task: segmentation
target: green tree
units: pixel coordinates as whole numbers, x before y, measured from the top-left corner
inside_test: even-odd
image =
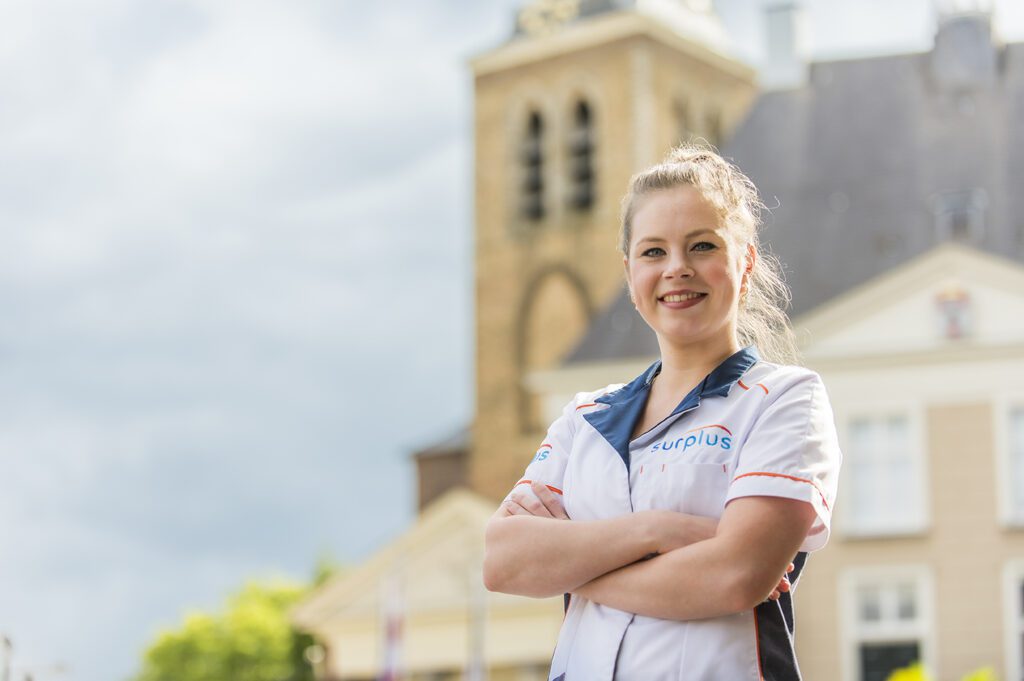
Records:
[[[276,581],[263,583],[252,582],[230,597],[223,612],[217,614],[189,613],[180,628],[162,632],[144,653],[142,669],[134,681],[313,681],[313,671],[304,656],[305,649],[314,642],[308,635],[298,633],[292,628],[287,616],[288,609],[307,593],[307,587],[287,582]]]
[[[896,670],[891,673],[886,681],[929,681],[929,677],[925,672],[921,664],[918,662],[907,667]]]
[[[920,663],[915,663],[907,667],[896,670],[889,675],[887,681],[929,681],[930,677],[926,673]],[[992,668],[987,667],[975,671],[964,677],[961,681],[998,681],[998,678]]]

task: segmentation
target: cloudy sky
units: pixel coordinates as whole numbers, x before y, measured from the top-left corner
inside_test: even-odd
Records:
[[[471,80],[465,60],[505,39],[517,0],[394,0],[362,3],[351,0],[5,0],[0,7],[0,631],[14,642],[14,680],[31,670],[39,681],[121,681],[137,668],[139,652],[160,626],[175,624],[188,607],[213,608],[245,578],[281,574],[306,579],[318,554],[355,563],[402,530],[414,515],[410,450],[456,430],[472,416],[471,245]],[[811,53],[830,57],[927,48],[932,22],[929,0],[808,0]],[[761,52],[760,0],[719,0],[716,4],[742,55],[754,62]],[[1024,40],[1024,15],[1008,1],[996,6],[1004,37]]]

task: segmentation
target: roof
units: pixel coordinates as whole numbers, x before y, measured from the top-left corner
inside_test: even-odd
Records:
[[[995,81],[980,78],[971,86],[964,85],[961,73],[946,74],[947,61],[932,63],[933,52],[811,64],[806,87],[762,94],[724,151],[750,176],[771,209],[766,215],[763,241],[784,262],[793,296],[792,314],[801,314],[955,236],[944,221],[958,210],[977,217],[977,224],[961,235],[965,242],[982,250],[1024,261],[1021,216],[1024,200],[1024,125],[1024,44],[1002,47]]]
[[[471,431],[469,426],[467,425],[448,436],[427,446],[412,452],[412,456],[416,458],[420,458],[445,455],[448,454],[468,451],[471,443]]]
[[[334,576],[315,589],[291,610],[290,617],[297,626],[305,631],[318,632],[335,620],[379,612],[381,595],[378,586],[380,580],[394,573],[409,574],[407,581],[423,580],[424,574],[413,569],[421,556],[431,556],[439,549],[445,551],[456,561],[476,561],[482,548],[484,527],[495,510],[495,503],[466,489],[459,488],[448,491],[419,515],[413,524],[398,537],[384,546],[354,569]],[[409,610],[452,609],[456,602],[440,600],[428,588],[415,599],[412,593],[407,594]],[[433,571],[443,571],[447,566],[435,557],[433,562],[428,562]],[[445,541],[454,541],[453,546],[442,546]],[[465,599],[465,594],[460,591],[459,596]],[[453,547],[459,550],[452,554]]]
[[[982,251],[1024,262],[1024,154],[1024,44],[999,45],[991,39],[984,15],[956,15],[941,27],[933,52],[811,63],[806,84],[794,89],[762,93],[722,151],[752,179],[770,210],[766,212],[762,244],[782,260],[792,295],[791,317],[801,315],[945,242],[960,241]],[[658,354],[654,336],[631,307],[624,289],[597,318],[565,361],[569,365]]]
[[[624,287],[607,308],[597,315],[584,334],[580,341],[564,360],[564,364],[569,365],[603,361],[627,357],[653,357],[659,355],[659,349],[655,335],[630,302],[626,288]]]
[[[895,362],[902,366],[919,361],[948,361],[954,358],[1024,356],[1024,267],[1018,262],[1005,259],[958,244],[947,243],[835,298],[829,303],[796,320],[804,341],[803,353],[816,369],[824,364],[850,366],[879,361]]]

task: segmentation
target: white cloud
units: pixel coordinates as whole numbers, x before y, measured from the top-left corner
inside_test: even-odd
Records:
[[[88,681],[126,676],[157,622],[174,623],[185,604],[213,606],[245,577],[274,568],[302,577],[324,548],[354,561],[402,528],[412,509],[409,449],[457,424],[468,415],[468,166],[465,77],[449,32],[383,31],[391,22],[366,8],[269,3],[139,3],[5,3],[0,20],[18,36],[0,46],[0,84],[8,104],[0,112],[0,305],[6,320],[0,343],[6,377],[0,392],[1,511],[20,522],[0,524],[1,563],[0,581],[20,588],[0,591],[0,631],[15,640],[15,668],[39,670],[60,661],[71,669],[63,678]],[[449,400],[421,399],[426,387],[444,383]],[[429,358],[409,347],[417,340],[438,347]],[[432,9],[409,3],[409,16],[431,16]],[[382,486],[393,503],[380,505]]]

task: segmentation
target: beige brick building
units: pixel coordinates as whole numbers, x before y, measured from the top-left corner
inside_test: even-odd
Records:
[[[1005,680],[1024,680],[1024,387],[1024,222],[1024,134],[1024,48],[995,40],[987,12],[975,10],[940,15],[931,53],[805,64],[786,41],[795,16],[785,7],[770,10],[772,70],[759,75],[731,55],[709,2],[554,1],[526,3],[512,39],[471,61],[475,84],[476,416],[465,432],[416,453],[421,514],[415,525],[354,572],[326,586],[296,611],[296,622],[316,635],[328,653],[319,670],[324,679],[373,679],[386,667],[385,623],[400,612],[399,666],[409,679],[543,680],[561,618],[561,599],[536,601],[482,592],[479,581],[483,526],[495,503],[519,477],[550,421],[572,393],[632,378],[655,358],[657,344],[621,294],[621,258],[616,249],[618,203],[631,173],[657,159],[680,138],[703,137],[721,146],[753,179],[773,209],[767,217],[766,240],[789,267],[795,318],[807,364],[822,374],[831,396],[846,457],[831,545],[812,556],[796,593],[798,651],[805,679],[816,681],[884,681],[890,669],[920,658],[938,681],[955,681],[971,670],[992,665]]]
[[[1003,679],[1021,679],[1024,534],[1021,523],[1024,440],[1024,393],[1017,384],[1024,375],[1024,267],[948,244],[800,320],[811,340],[806,351],[807,362],[822,374],[830,391],[847,458],[837,510],[836,533],[830,547],[813,558],[798,599],[800,658],[808,678],[859,679],[863,655],[921,657],[937,679],[958,679],[985,665],[997,669]]]

